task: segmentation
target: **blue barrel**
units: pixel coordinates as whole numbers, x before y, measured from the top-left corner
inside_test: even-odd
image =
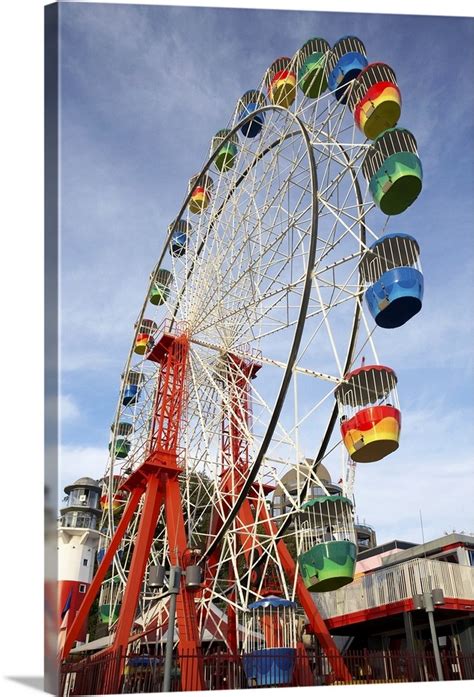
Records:
[[[371,245],[362,259],[360,265],[361,278],[367,285],[365,298],[371,314],[378,326],[385,328],[395,328],[403,325],[421,310],[423,298],[424,282],[419,259],[420,253],[419,245],[415,238],[405,233],[390,233],[381,237]]]
[[[170,244],[170,251],[172,255],[176,257],[180,257],[184,255],[186,251],[187,233],[176,229],[172,236]]]
[[[238,105],[238,120],[241,121],[266,104],[266,100],[263,94],[256,90],[249,90],[240,98]],[[243,135],[249,138],[254,138],[259,134],[263,126],[265,119],[263,113],[259,113],[240,128]]]
[[[122,402],[124,406],[127,406],[136,403],[139,395],[138,385],[128,384],[125,389]]]
[[[293,673],[296,660],[296,649],[288,648],[275,648],[255,650],[248,654],[242,656],[243,667],[250,686],[263,686],[292,685]]]
[[[385,272],[366,292],[365,297],[371,314],[378,326],[385,328],[393,328],[400,327],[421,310],[424,287],[423,274],[417,269],[409,267],[399,267]]]
[[[347,86],[349,82],[355,79],[368,64],[364,45],[357,37],[351,36],[346,36],[337,41],[332,50],[328,62],[328,86],[331,91],[335,91],[335,96],[337,100],[344,104],[347,102],[348,96]]]

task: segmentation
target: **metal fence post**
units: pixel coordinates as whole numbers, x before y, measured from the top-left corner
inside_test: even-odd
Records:
[[[180,584],[181,568],[177,566],[170,568],[169,589],[170,596],[168,625],[164,667],[163,692],[170,692],[173,655],[174,637],[177,595],[179,592]]]

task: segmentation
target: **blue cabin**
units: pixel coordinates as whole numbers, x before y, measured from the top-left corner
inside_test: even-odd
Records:
[[[239,99],[237,106],[237,120],[241,121],[254,112],[267,104],[265,96],[259,90],[249,90]],[[252,119],[246,122],[240,129],[242,133],[245,137],[252,138],[256,137],[260,132],[263,126],[265,119],[264,113],[259,113]]]
[[[269,595],[249,605],[248,609],[250,615],[244,642],[244,653],[242,659],[243,667],[250,687],[291,685],[296,658],[296,622],[295,615],[296,603],[292,601],[273,595]]]
[[[187,239],[191,229],[191,225],[185,220],[178,220],[175,226],[174,222],[170,227],[170,228],[174,227],[170,243],[170,252],[172,256],[179,257],[183,256],[186,252],[187,244]]]
[[[123,406],[130,406],[136,404],[139,398],[140,394],[140,384],[142,380],[142,376],[141,373],[131,371],[128,374],[123,393],[122,402]]]
[[[338,40],[333,47],[329,56],[328,63],[328,86],[330,91],[335,92],[335,96],[337,100],[344,104],[346,103],[349,95],[348,84],[357,77],[360,73],[368,64],[365,47],[361,40],[353,36],[347,36]]]
[[[422,304],[424,284],[419,259],[420,249],[417,241],[411,235],[400,233],[392,233],[384,236],[371,245],[360,263],[361,278],[368,286],[365,294],[365,298],[371,314],[378,326],[385,328],[393,328],[400,327],[420,311]]]

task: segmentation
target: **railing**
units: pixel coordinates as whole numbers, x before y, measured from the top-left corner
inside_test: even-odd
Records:
[[[417,559],[373,571],[336,591],[312,595],[323,618],[328,619],[412,598],[416,594],[435,588],[442,588],[445,598],[459,598],[467,600],[474,600],[474,567],[427,559]]]
[[[344,663],[351,676],[347,683],[379,683],[437,681],[436,663],[433,654],[386,651],[353,651],[332,661],[332,670],[328,658],[315,647],[300,651],[288,650],[288,655],[280,653],[264,655],[217,652],[197,656],[185,655],[173,658],[171,692],[183,690],[181,675],[186,673],[189,679],[191,672],[199,670],[204,677],[205,689],[253,689],[261,687],[307,686],[341,684],[334,671],[339,661]],[[60,697],[72,697],[78,695],[108,694],[118,689],[119,694],[138,694],[162,692],[164,661],[162,657],[128,656],[124,659],[122,676],[118,674],[121,665],[120,654],[111,654],[99,659],[88,658],[80,662],[66,663],[61,666]],[[474,678],[474,655],[443,653],[441,657],[444,680],[464,680]]]

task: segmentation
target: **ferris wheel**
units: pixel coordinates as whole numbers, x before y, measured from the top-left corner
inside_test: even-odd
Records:
[[[376,326],[394,329],[410,319],[421,308],[423,285],[417,240],[396,227],[388,233],[389,217],[402,213],[419,195],[423,175],[413,134],[397,126],[402,102],[394,71],[384,63],[368,63],[363,42],[349,35],[331,47],[322,38],[309,39],[292,58],[277,58],[257,85],[237,99],[227,124],[211,139],[208,160],[190,180],[183,203],[169,226],[162,252],[152,271],[124,370],[109,446],[110,455],[103,483],[100,562],[113,560],[108,573],[103,569],[98,613],[115,637],[155,625],[155,637],[167,631],[167,602],[157,600],[150,580],[157,568],[178,565],[184,570],[179,643],[189,651],[208,633],[207,647],[218,641],[233,651],[253,637],[247,621],[249,609],[266,606],[268,596],[280,598],[285,608],[301,608],[324,648],[332,645],[310,593],[334,589],[353,579],[356,549],[351,494],[355,464],[383,459],[397,448],[401,423],[394,370],[381,364],[372,338]],[[320,467],[328,468],[341,486],[329,488]]]

